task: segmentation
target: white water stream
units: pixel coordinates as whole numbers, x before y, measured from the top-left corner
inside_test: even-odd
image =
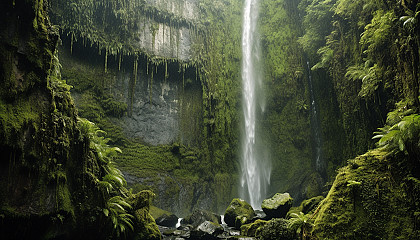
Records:
[[[266,193],[270,180],[271,169],[260,148],[258,148],[257,117],[258,113],[263,111],[263,102],[261,91],[261,74],[259,70],[259,63],[260,57],[259,42],[257,30],[258,10],[258,0],[245,0],[243,20],[242,49],[242,67],[243,101],[244,125],[244,132],[242,142],[242,159],[241,194],[251,205],[255,209],[261,209],[261,203]]]

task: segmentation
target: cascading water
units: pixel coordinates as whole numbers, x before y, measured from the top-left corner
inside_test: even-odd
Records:
[[[261,203],[266,193],[270,180],[271,169],[266,158],[264,156],[262,149],[258,147],[257,120],[257,114],[263,111],[263,100],[261,92],[261,75],[259,72],[259,43],[257,31],[258,9],[258,0],[246,0],[244,8],[242,40],[242,73],[243,95],[244,131],[242,142],[242,159],[241,194],[251,205],[255,209],[261,209]]]
[[[308,72],[309,84],[311,103],[311,119],[313,136],[315,151],[315,163],[316,171],[322,175],[320,176],[323,176],[325,171],[324,164],[322,160],[321,144],[320,125],[316,102],[315,101],[313,86],[312,79],[311,70],[309,62],[307,62]]]

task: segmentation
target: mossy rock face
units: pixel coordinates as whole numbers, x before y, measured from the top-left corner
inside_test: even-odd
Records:
[[[308,213],[313,211],[317,208],[321,201],[325,199],[323,196],[318,196],[305,200],[301,203],[302,211],[304,214],[308,214]]]
[[[269,218],[281,218],[285,217],[287,213],[290,209],[292,206],[293,202],[293,198],[291,197],[289,193],[279,194],[281,193],[277,193],[271,198],[263,200],[262,204],[262,208]]]
[[[158,227],[154,219],[146,208],[143,208],[136,210],[134,215],[135,217],[135,235],[134,239],[139,239],[137,240],[146,239],[155,240],[159,240],[161,239],[161,235]]]
[[[251,205],[242,199],[234,198],[228,207],[225,212],[224,219],[227,225],[231,227],[236,227],[234,228],[240,229],[241,226],[250,222],[256,215]]]
[[[246,236],[253,237],[257,237],[256,234],[257,230],[262,227],[266,225],[268,221],[263,220],[259,219],[255,221],[255,222],[241,226],[240,231],[241,229],[241,235]]]
[[[281,218],[276,218],[267,222],[267,223],[260,227],[256,230],[255,235],[259,237],[259,239],[264,240],[276,240],[280,239],[285,240],[293,240],[297,239],[295,234],[288,226],[289,221],[285,219]]]
[[[420,235],[415,226],[416,218],[413,213],[418,209],[418,197],[409,198],[410,194],[417,196],[420,183],[418,179],[409,177],[411,169],[402,167],[391,175],[390,171],[395,165],[402,166],[406,160],[403,159],[404,155],[397,157],[391,155],[382,149],[376,149],[349,161],[349,165],[338,170],[338,174],[327,196],[320,206],[315,215],[315,220],[312,235],[317,239],[419,239]],[[406,184],[410,178],[418,183]]]

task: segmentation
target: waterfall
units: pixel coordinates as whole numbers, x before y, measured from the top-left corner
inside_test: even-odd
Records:
[[[319,118],[319,114],[317,110],[317,104],[316,104],[314,95],[312,79],[311,70],[310,65],[308,60],[307,62],[308,71],[309,85],[310,94],[311,106],[311,117],[312,131],[315,150],[315,163],[316,171],[322,175],[320,176],[324,176],[324,172],[325,170],[322,159],[321,144],[320,125]]]
[[[264,155],[258,141],[258,135],[257,116],[264,111],[264,100],[261,93],[262,88],[261,75],[259,69],[260,53],[259,42],[257,30],[258,10],[258,4],[257,0],[246,0],[244,7],[242,41],[242,76],[243,98],[244,128],[242,143],[242,157],[241,168],[242,172],[241,179],[241,197],[247,200],[254,209],[261,209],[261,203],[266,193],[270,180],[271,167]]]

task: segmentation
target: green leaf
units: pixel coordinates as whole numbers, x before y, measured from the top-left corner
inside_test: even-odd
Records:
[[[107,209],[103,209],[103,211],[104,215],[108,217],[109,213],[109,210]]]

